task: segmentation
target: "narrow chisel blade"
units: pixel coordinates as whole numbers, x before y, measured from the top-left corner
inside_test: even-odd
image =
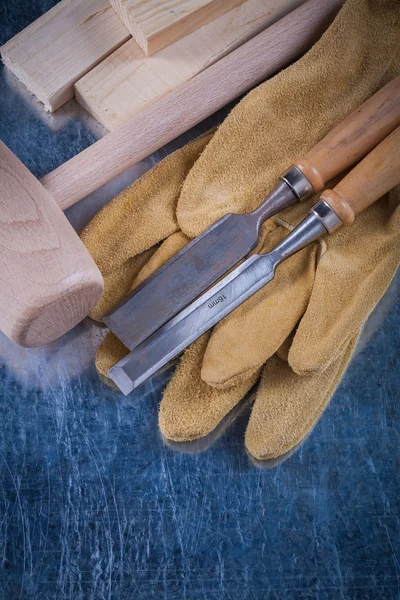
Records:
[[[215,285],[165,325],[147,339],[111,369],[108,374],[125,395],[137,387],[183,350],[191,343],[273,278],[278,258],[274,252],[263,255],[253,255],[234,270],[219,283]]]
[[[252,213],[226,215],[202,233],[118,304],[103,320],[106,324],[131,351],[183,309],[243,258],[254,248],[258,240],[259,228],[264,220],[295,202],[296,198],[291,189],[284,182],[280,182],[263,203],[268,209],[263,208],[262,217],[257,210]]]

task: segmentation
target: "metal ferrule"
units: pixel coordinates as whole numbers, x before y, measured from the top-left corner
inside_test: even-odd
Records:
[[[299,200],[303,200],[309,197],[314,194],[314,190],[310,182],[304,174],[295,166],[291,166],[286,172],[281,175],[281,179],[289,186],[295,195]]]
[[[314,205],[311,210],[321,221],[329,233],[330,234],[334,232],[340,228],[343,224],[341,220],[336,213],[330,206],[329,204],[322,199],[320,199],[317,204]]]
[[[320,218],[314,213],[310,211],[310,214],[301,221],[298,226],[280,242],[267,256],[271,257],[272,263],[276,266],[311,243],[327,235],[327,230]]]

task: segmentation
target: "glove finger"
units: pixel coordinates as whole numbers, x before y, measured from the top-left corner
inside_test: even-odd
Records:
[[[81,234],[81,238],[104,276],[108,274],[132,257],[143,252],[170,235],[178,229],[175,212],[177,200],[184,180],[198,157],[213,135],[210,132],[201,136],[163,160],[116,197],[95,216]]]
[[[297,324],[306,309],[313,284],[318,245],[314,243],[286,261],[278,267],[274,279],[241,305],[214,329],[205,353],[201,375],[203,380],[213,387],[222,388],[238,384],[251,373],[258,369],[275,353]],[[268,235],[267,246],[274,247],[287,232],[279,228]]]
[[[119,339],[110,331],[104,338],[97,349],[95,361],[95,365],[98,372],[106,381],[111,382],[108,372],[116,363],[127,355],[129,351]]]
[[[259,370],[254,373],[238,385],[222,390],[218,390],[207,385],[201,378],[200,373],[203,355],[210,335],[206,333],[187,349],[177,367],[173,376],[164,393],[159,412],[159,426],[163,434],[167,439],[175,441],[189,441],[206,435],[212,431],[229,411],[240,401],[256,382],[260,374]]]
[[[245,436],[245,444],[249,452],[258,460],[273,459],[286,453],[302,441],[314,426],[327,405],[343,375],[352,355],[357,339],[357,335],[352,338],[342,353],[330,364],[326,370],[310,375],[300,377],[294,373],[288,364],[276,356],[272,357],[265,365]]]
[[[344,228],[328,240],[328,250],[320,260],[317,270],[313,290],[307,310],[300,323],[289,353],[289,363],[297,373],[304,374],[324,370],[341,350],[348,340],[364,323],[390,284],[400,261],[400,237],[398,233],[400,222],[400,189],[392,194],[392,201],[396,197],[397,208],[393,211],[393,204],[386,197],[358,216],[352,228]]]
[[[104,276],[104,291],[98,302],[91,312],[90,317],[98,321],[131,291],[136,278],[143,267],[151,258],[155,251],[155,247],[150,249],[142,253],[127,260],[112,271]]]

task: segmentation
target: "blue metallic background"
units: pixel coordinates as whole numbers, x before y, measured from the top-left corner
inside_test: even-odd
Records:
[[[367,323],[356,355],[326,412],[303,445],[279,463],[254,464],[244,450],[243,437],[251,406],[248,397],[209,438],[190,444],[166,445],[157,428],[157,412],[162,390],[169,376],[168,370],[125,399],[97,378],[93,363],[96,348],[106,331],[87,320],[57,342],[40,349],[22,350],[0,333],[0,599],[5,600],[30,599],[45,600],[117,600],[144,599],[189,600],[400,599],[400,483],[399,438],[400,325],[399,276]],[[106,133],[72,101],[50,116],[1,65],[0,70],[0,137],[38,178]],[[67,212],[68,218],[79,231],[101,205],[166,154],[222,118],[221,113],[147,159]],[[1,0],[0,5],[0,44],[6,41],[56,3],[51,0]]]

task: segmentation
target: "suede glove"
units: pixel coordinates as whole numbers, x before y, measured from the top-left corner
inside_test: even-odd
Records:
[[[203,229],[227,212],[245,212],[256,207],[270,190],[281,172],[298,156],[302,155],[348,114],[398,73],[400,5],[394,1],[349,0],[325,35],[303,59],[250,93],[232,112],[211,140],[204,136],[165,160],[99,213],[84,232],[83,239],[105,276],[106,289],[92,316],[98,317]],[[257,459],[273,458],[289,450],[305,436],[328,402],[351,356],[360,327],[389,284],[399,261],[398,214],[398,194],[393,193],[359,216],[353,228],[339,232],[327,240],[326,246],[312,245],[282,264],[271,282],[187,350],[165,392],[160,409],[160,427],[167,438],[181,441],[206,435],[260,379],[255,402],[246,435],[246,446]],[[306,214],[306,204],[292,208],[264,224],[257,251],[268,251]],[[111,333],[98,349],[97,368],[103,374],[128,351]],[[170,236],[156,251],[152,245]]]

